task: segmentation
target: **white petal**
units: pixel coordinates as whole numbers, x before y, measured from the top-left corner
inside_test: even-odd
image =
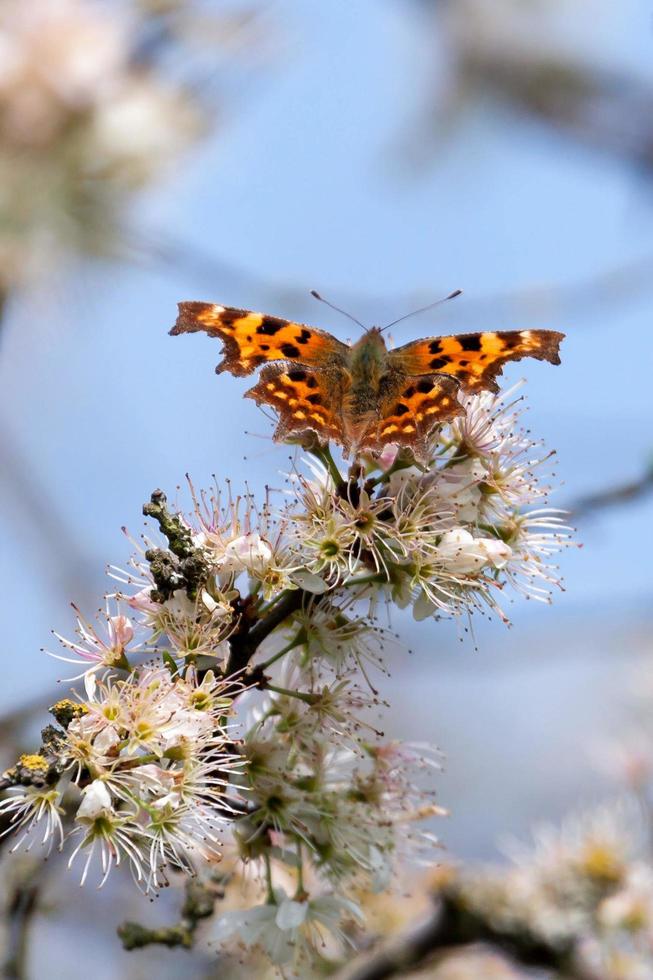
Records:
[[[104,812],[112,810],[112,803],[110,794],[104,782],[100,780],[94,780],[90,785],[83,790],[84,796],[76,814],[77,818],[93,820]]]
[[[428,597],[423,591],[413,605],[413,617],[417,622],[424,620],[433,615],[437,608],[437,607]]]
[[[306,591],[317,595],[322,594],[328,590],[328,584],[322,578],[315,574],[301,569],[292,573],[290,577],[295,584]]]
[[[279,907],[276,917],[276,924],[281,930],[295,929],[301,926],[305,920],[308,912],[308,903],[304,902],[299,902],[287,899]]]
[[[88,701],[95,701],[95,693],[97,685],[97,681],[94,672],[89,672],[84,675],[84,685]]]

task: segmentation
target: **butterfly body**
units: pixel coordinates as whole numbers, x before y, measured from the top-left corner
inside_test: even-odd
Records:
[[[489,332],[447,337],[428,337],[389,351],[379,328],[370,329],[352,345],[342,343],[326,331],[268,315],[206,303],[188,302],[179,304],[179,316],[171,334],[203,331],[223,341],[225,357],[216,369],[242,377],[263,366],[258,383],[245,394],[259,403],[273,406],[280,417],[274,438],[282,439],[312,431],[323,441],[334,440],[348,452],[380,452],[389,442],[410,447],[417,459],[426,459],[429,435],[437,425],[465,412],[457,397],[459,391],[499,390],[495,379],[505,362],[529,356],[559,364],[558,347],[564,335],[546,330]]]
[[[358,422],[364,417],[378,410],[378,402],[384,379],[388,369],[387,349],[378,329],[373,328],[361,337],[350,349],[346,370],[347,374],[342,408],[345,415]]]

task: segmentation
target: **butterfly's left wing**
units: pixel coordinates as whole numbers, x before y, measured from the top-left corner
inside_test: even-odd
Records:
[[[290,436],[299,435],[312,429],[322,442],[334,441],[342,443],[343,437],[341,416],[335,407],[333,393],[329,391],[327,380],[321,372],[316,372],[297,366],[290,367],[274,364],[264,368],[256,385],[245,393],[245,397],[253,398],[258,404],[267,404],[274,408],[280,417],[273,438],[278,441]]]
[[[463,413],[464,409],[457,397],[459,385],[453,378],[436,374],[416,377],[404,377],[394,390],[388,392],[380,407],[380,418],[367,430],[358,448],[364,450],[381,451],[386,444],[396,444],[410,447],[418,460],[426,461],[428,457],[428,439],[435,427]]]
[[[224,358],[215,371],[219,373],[226,370],[237,376],[245,376],[267,361],[286,361],[318,367],[335,366],[343,362],[350,348],[325,331],[313,327],[264,314],[202,302],[181,302],[179,306],[179,316],[170,333],[175,336],[180,333],[202,331],[221,340],[224,348]]]
[[[501,372],[505,363],[527,357],[532,357],[559,365],[559,346],[565,334],[546,330],[523,330],[519,331],[486,332],[442,337],[434,337],[416,341],[389,352],[390,363],[407,374],[416,375],[442,373],[457,379],[464,391],[498,390],[496,378]]]

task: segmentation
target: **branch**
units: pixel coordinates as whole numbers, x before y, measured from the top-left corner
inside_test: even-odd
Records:
[[[524,50],[512,51],[503,45],[498,58],[494,52],[472,51],[467,57],[465,66],[485,91],[494,90],[495,95],[547,124],[567,133],[577,142],[614,156],[649,171],[653,164],[653,133],[649,124],[653,102],[653,90],[649,84],[628,74],[603,70],[590,64],[577,63],[548,55],[538,56]]]
[[[168,507],[166,495],[160,490],[155,490],[143,508],[144,515],[155,519],[168,542],[169,552],[157,548],[148,550],[145,555],[149,563],[156,587],[152,595],[155,601],[163,602],[179,589],[184,587],[189,596],[194,597],[210,577],[212,570],[203,555],[202,549],[193,546],[191,533],[179,515],[171,513]],[[293,589],[286,592],[260,620],[252,620],[248,615],[252,602],[251,597],[240,599],[234,607],[234,617],[240,615],[238,627],[229,639],[230,655],[224,672],[226,677],[235,674],[247,667],[258,647],[270,633],[290,615],[301,607],[308,593],[301,589]]]
[[[572,945],[553,946],[522,929],[494,925],[468,906],[461,894],[449,889],[435,899],[435,908],[432,917],[410,933],[404,934],[357,958],[337,974],[337,980],[384,980],[421,966],[427,958],[434,954],[449,952],[454,948],[479,943],[490,945],[525,966],[557,970],[570,980],[590,980],[574,962],[574,950]]]
[[[272,631],[294,612],[300,609],[308,594],[303,589],[296,589],[287,592],[274,606],[269,613],[252,626],[245,619],[242,629],[236,632],[230,639],[230,655],[225,671],[226,676],[236,673],[246,667],[260,645]]]
[[[575,280],[528,285],[512,290],[476,295],[470,293],[458,303],[448,305],[447,322],[463,327],[476,324],[479,319],[511,320],[528,318],[531,323],[535,317],[558,318],[578,319],[636,302],[653,291],[653,255],[647,254]],[[271,309],[290,310],[295,317],[311,318],[314,314],[309,292],[288,283],[263,280],[255,272],[231,267],[220,257],[203,252],[201,247],[185,240],[156,246],[141,242],[142,259],[166,266],[182,267],[197,283],[200,288],[223,289],[236,296],[255,292]],[[343,287],[333,286],[328,291],[337,295],[346,307],[355,309],[360,317],[377,320],[381,311],[401,312],[427,303],[434,296],[434,286],[421,287],[402,294],[371,295],[353,292]],[[441,290],[446,292],[447,284],[442,283]]]
[[[1,975],[8,980],[27,980],[29,974],[27,966],[29,929],[38,905],[38,899],[45,870],[44,864],[39,864],[22,871],[19,879],[11,891],[6,912],[6,921],[8,925],[6,945],[7,953]]]
[[[579,498],[573,503],[568,508],[576,518],[580,516],[584,517],[591,512],[633,501],[645,496],[653,490],[653,463],[638,479]]]
[[[135,922],[128,921],[119,926],[117,931],[124,949],[129,951],[155,944],[171,948],[180,946],[187,949],[192,947],[195,933],[200,921],[213,915],[216,902],[224,896],[224,889],[219,881],[204,883],[191,879],[186,885],[184,902],[179,923],[172,926],[156,928],[149,928]]]

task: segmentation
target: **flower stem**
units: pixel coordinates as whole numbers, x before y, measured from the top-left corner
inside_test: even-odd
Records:
[[[260,670],[265,671],[273,664],[280,659],[297,646],[303,641],[306,632],[302,629],[297,634],[287,645],[263,663],[259,665]]]
[[[298,838],[297,841],[297,885],[294,897],[294,901],[304,901],[306,897],[306,892],[304,887],[303,864],[303,858],[301,842]]]
[[[344,587],[355,586],[377,583],[385,583],[388,581],[387,577],[378,573],[375,573],[346,580],[342,583]]]
[[[160,761],[160,756],[153,752],[148,754],[133,757],[133,758],[120,761],[119,770],[122,771],[133,769],[145,764],[156,763]],[[120,748],[124,748],[128,743],[126,739],[120,744]]]
[[[338,468],[333,458],[330,450],[328,444],[323,447],[319,447],[311,450],[312,454],[314,455],[324,464],[337,487],[345,482],[343,477]]]
[[[267,689],[279,694],[296,698],[310,705],[315,704],[315,696],[309,693],[292,690],[284,688],[271,684],[267,684]]]
[[[266,904],[276,904],[276,899],[274,893],[271,864],[269,854],[264,851],[265,873],[267,894],[266,895]]]

